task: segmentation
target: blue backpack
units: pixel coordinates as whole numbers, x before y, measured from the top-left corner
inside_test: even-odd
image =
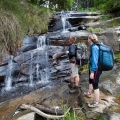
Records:
[[[108,46],[103,44],[104,43],[99,43],[101,44],[96,44],[99,48],[99,61],[98,68],[99,68],[103,71],[107,71],[112,70],[112,69],[114,65],[114,53],[111,47]]]

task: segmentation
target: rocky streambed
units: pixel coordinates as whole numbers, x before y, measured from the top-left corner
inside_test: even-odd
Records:
[[[117,64],[112,71],[107,72],[103,73],[100,79],[100,89],[101,93],[100,98],[101,98],[100,105],[99,107],[95,108],[92,109],[87,106],[89,102],[91,102],[93,99],[93,93],[91,98],[86,98],[83,94],[88,88],[88,73],[87,71],[81,74],[80,91],[80,93],[78,94],[69,94],[69,89],[67,85],[68,84],[67,82],[57,81],[54,82],[53,86],[51,86],[40,89],[35,90],[35,91],[23,96],[19,97],[18,98],[3,102],[0,105],[0,119],[3,120],[9,119],[12,120],[21,120],[25,117],[26,118],[28,114],[32,112],[33,111],[28,110],[24,110],[24,111],[20,109],[20,106],[23,104],[31,105],[36,107],[36,106],[40,105],[46,107],[44,108],[49,108],[51,109],[56,107],[61,108],[65,105],[66,105],[75,109],[76,107],[76,111],[75,111],[78,116],[81,116],[87,118],[88,120],[92,119],[96,119],[98,120],[98,117],[104,117],[109,120],[114,120],[116,117],[116,120],[119,120],[120,118],[120,64]],[[37,118],[41,119],[37,116],[35,119],[36,120]],[[29,117],[31,117],[30,114]]]
[[[90,26],[89,22],[93,21],[92,26],[95,21],[99,21],[100,17],[98,13],[91,13],[69,12],[64,13],[58,12],[51,19],[49,23],[49,29],[48,33],[41,35],[25,36],[23,43],[19,52],[14,56],[9,56],[5,57],[0,66],[0,90],[1,88],[0,97],[0,120],[23,120],[29,117],[29,120],[46,119],[42,118],[35,113],[35,111],[21,109],[20,106],[23,104],[30,105],[35,107],[40,106],[51,109],[60,108],[60,109],[64,106],[72,107],[72,108],[79,117],[83,117],[88,120],[95,119],[100,119],[100,116],[109,120],[119,120],[120,118],[120,71],[120,64],[116,63],[113,70],[108,72],[103,72],[103,73],[100,79],[100,88],[101,94],[100,98],[101,98],[100,106],[94,109],[90,109],[87,104],[93,100],[93,93],[92,98],[88,99],[83,94],[88,88],[88,71],[81,74],[80,79],[81,79],[80,84],[80,90],[79,94],[69,94],[69,89],[67,85],[69,81],[70,77],[70,66],[68,56],[65,55],[61,56],[61,54],[65,52],[68,48],[68,40],[70,35],[73,35],[77,37],[77,42],[82,42],[86,43],[88,36],[90,33],[85,29]],[[111,28],[104,31],[96,33],[101,41],[106,44],[112,47],[115,52],[117,52],[120,50],[119,45],[118,32],[119,29]],[[84,22],[84,24],[81,23]]]

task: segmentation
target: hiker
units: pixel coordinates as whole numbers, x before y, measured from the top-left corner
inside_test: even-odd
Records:
[[[66,53],[69,57],[70,64],[71,66],[71,70],[70,83],[69,82],[68,86],[70,89],[69,93],[72,93],[70,94],[75,93],[79,92],[79,86],[78,88],[80,79],[79,77],[78,70],[78,65],[76,63],[76,57],[75,59],[76,53],[76,48],[74,42],[75,44],[76,38],[75,36],[70,36],[69,41],[69,49],[70,50],[66,51]]]
[[[100,93],[98,85],[100,76],[102,74],[102,70],[98,69],[98,66],[99,62],[98,64],[99,56],[99,47],[95,44],[98,43],[99,43],[99,41],[96,35],[94,34],[92,34],[88,36],[88,42],[90,46],[90,51],[89,66],[89,89],[87,93],[85,93],[85,96],[90,97],[91,97],[92,90],[94,90],[94,99],[93,103],[87,105],[90,107],[95,107],[99,105],[100,99]]]

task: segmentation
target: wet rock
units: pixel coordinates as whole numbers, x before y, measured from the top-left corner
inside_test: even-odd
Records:
[[[6,73],[7,65],[5,66],[1,66],[0,69],[0,77],[2,78],[3,76],[3,79],[6,75]]]
[[[15,120],[35,120],[35,112],[32,112],[24,115],[22,115]]]
[[[67,20],[65,21],[62,20],[62,18],[58,20],[54,20],[54,23],[51,23],[48,27],[48,32],[59,31],[57,30],[62,31],[64,30],[62,29],[66,29],[71,27],[71,25]],[[65,24],[65,28],[63,28],[63,26],[62,22],[66,22],[63,24]]]
[[[120,77],[119,75],[116,79],[116,83],[120,84]]]
[[[63,90],[60,85],[59,87],[60,89],[54,89],[54,91],[50,92],[50,88],[47,94],[46,90],[45,92],[42,96],[43,99],[46,98],[45,96],[48,95],[47,98],[49,97],[49,95],[54,93],[55,90],[56,94],[61,94],[58,96],[55,95],[51,97],[51,99],[47,99],[46,101],[51,104],[53,100],[58,98],[60,101],[61,96],[65,95],[64,96],[65,98],[64,103],[68,103],[67,102],[66,96],[69,97],[69,102],[71,106],[72,106],[76,105],[77,97],[79,96],[74,95],[73,96],[69,95],[69,89],[64,85],[58,82],[69,82],[70,78],[71,69],[70,68],[69,60],[67,55],[65,55],[66,50],[68,50],[69,39],[70,35],[73,35],[77,37],[77,42],[85,42],[86,44],[88,36],[90,33],[85,30],[86,28],[86,24],[78,24],[77,22],[83,19],[86,21],[85,19],[86,19],[90,18],[88,13],[83,13],[82,15],[85,15],[85,17],[81,16],[81,14],[76,14],[78,13],[70,12],[72,13],[66,13],[68,14],[67,19],[66,19],[68,23],[68,17],[73,26],[69,28],[69,32],[68,29],[64,30],[63,28],[68,28],[69,24],[65,22],[66,27],[65,25],[64,27],[60,25],[59,27],[60,31],[58,30],[57,26],[55,29],[59,31],[48,32],[44,35],[37,36],[26,36],[23,42],[23,44],[21,48],[21,52],[15,57],[14,58],[13,63],[14,61],[13,68],[17,70],[15,72],[14,69],[12,75],[14,76],[13,80],[17,87],[18,84],[22,86],[18,87],[18,88],[16,92],[13,96],[6,98],[1,96],[1,101],[3,101],[10,98],[18,96],[20,93],[20,96],[24,94],[24,93],[28,93],[40,87],[36,87],[38,86],[42,86],[42,85],[46,87],[49,80],[49,87],[51,87],[53,83],[51,82],[57,82],[58,85],[59,84],[63,85]],[[105,82],[105,81],[110,79],[106,78],[104,82],[101,82],[101,88],[106,89],[109,93],[114,94],[116,89],[115,90],[116,87],[113,81],[113,80]],[[81,75],[81,80],[80,84],[82,92],[87,89],[88,83],[88,73],[83,75],[83,78]],[[113,44],[114,40],[112,40],[114,32],[112,31],[113,35],[108,34],[109,31],[100,34],[101,36],[101,34],[105,36],[103,42],[104,40],[106,44],[107,42],[107,36],[111,35],[110,36],[109,39],[109,45]],[[22,92],[23,88],[23,86],[26,81],[27,85],[27,88],[25,85],[24,92]],[[57,19],[60,23],[61,18],[58,17],[58,16],[62,13],[58,13]],[[115,79],[116,81],[116,76],[111,77],[109,73],[110,78]],[[38,47],[38,43],[40,43],[39,49],[35,49]],[[79,100],[81,104],[82,99],[79,97]],[[6,72],[2,72],[2,68],[1,70],[1,75]],[[74,105],[71,100],[75,100],[75,101]],[[97,16],[94,18],[98,18],[96,13],[93,15]],[[42,42],[42,36],[43,36],[44,40]],[[5,76],[1,76],[3,80]],[[14,78],[17,77],[14,75],[18,75],[18,78]],[[2,67],[8,64],[4,64]],[[33,81],[33,86],[31,87],[32,83]],[[58,99],[54,101],[58,102]],[[73,18],[77,19],[75,20],[75,22]],[[61,55],[60,57],[58,56]]]
[[[67,11],[61,11],[63,12],[59,12],[52,14],[54,15],[50,18],[49,22],[48,31],[53,32],[59,30],[63,30],[64,32],[64,29],[69,28],[73,31],[73,29],[77,31],[78,30],[85,30],[86,28],[87,27],[82,27],[81,24],[85,24],[90,21],[96,21],[100,20],[100,16],[101,17],[98,13],[94,13],[90,12],[92,13],[83,12],[85,13],[81,12],[69,11],[65,12]],[[78,26],[77,29],[71,27],[75,27]],[[62,25],[61,23],[62,21]]]
[[[112,112],[114,113],[108,113],[108,119],[111,120],[120,120],[120,114],[118,113]]]
[[[32,50],[37,48],[37,44],[38,36],[25,36],[25,38],[24,38],[22,46],[20,51],[24,52]]]
[[[18,81],[19,82],[23,82],[27,81],[28,77],[27,79],[27,76],[22,75]]]
[[[116,87],[112,81],[108,80],[103,82],[100,84],[101,90],[102,88],[106,90],[112,94],[114,93],[114,88]]]
[[[68,31],[65,33],[59,33],[59,36],[51,33],[48,35],[50,36],[49,39],[48,39],[51,45],[60,46],[68,46],[69,44],[69,39],[70,35],[76,36],[77,37],[77,41],[75,42],[82,42],[87,43],[87,39],[90,33],[86,31],[82,30],[84,31],[79,31],[73,32],[75,31],[70,32]]]
[[[109,96],[106,97],[101,99],[100,103],[98,107],[92,109],[93,112],[104,113],[104,110],[109,108],[111,106],[117,106],[118,104],[114,102],[115,97]]]

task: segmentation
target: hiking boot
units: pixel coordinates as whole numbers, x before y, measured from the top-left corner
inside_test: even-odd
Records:
[[[71,94],[75,93],[79,93],[79,87],[77,86],[75,86],[74,89],[70,90],[69,93]]]
[[[69,84],[68,82],[68,86],[70,89],[74,89],[75,87],[75,86],[74,82],[70,82]]]
[[[90,98],[91,98],[91,94],[89,94],[85,92],[84,93],[85,97]]]
[[[100,106],[99,105],[99,103],[94,101],[92,103],[88,104],[88,107],[93,108]]]

